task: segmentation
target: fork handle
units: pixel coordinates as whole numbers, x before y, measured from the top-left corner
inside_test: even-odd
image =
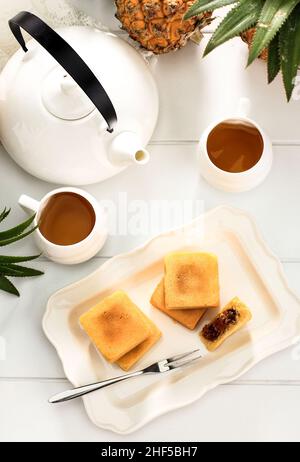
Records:
[[[144,374],[144,371],[138,371],[132,373],[99,382],[82,386],[65,391],[55,395],[49,399],[49,403],[54,404],[74,399],[92,392],[109,386]]]

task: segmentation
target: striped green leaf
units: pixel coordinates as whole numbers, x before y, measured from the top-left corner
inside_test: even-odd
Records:
[[[280,65],[281,65],[280,61],[279,48],[279,35],[277,34],[269,46],[268,55],[268,83],[271,83],[276,77],[280,71]]]
[[[184,19],[188,19],[194,16],[196,16],[202,13],[213,11],[219,8],[232,4],[239,2],[241,0],[197,0],[191,7],[187,12],[184,17]]]
[[[20,296],[19,292],[15,286],[4,276],[1,276],[0,274],[0,290],[1,290],[16,296]]]
[[[37,226],[33,228],[29,230],[29,231],[18,236],[3,240],[0,240],[0,247],[6,246],[23,239],[33,233],[37,228]]]
[[[250,49],[248,64],[249,65],[254,61],[271,42],[286,21],[293,10],[299,2],[299,0],[265,0],[256,28],[256,32]]]
[[[8,216],[11,210],[12,209],[8,209],[5,207],[3,211],[0,214],[0,223]]]
[[[19,296],[20,295],[17,289],[7,277],[18,277],[18,278],[39,276],[45,273],[41,271],[16,264],[34,260],[41,255],[25,256],[8,256],[0,255],[0,290]],[[33,233],[37,227],[35,227],[28,229],[33,223],[35,216],[33,216],[17,226],[8,230],[0,232],[0,247],[9,245],[15,242],[23,239]],[[10,209],[5,208],[0,214],[0,223],[9,215]]]
[[[0,232],[0,242],[14,237],[18,236],[24,232],[33,222],[35,217],[35,215],[34,215],[19,225],[6,231]]]
[[[39,276],[43,274],[42,272],[34,269],[29,268],[16,265],[0,265],[0,274],[5,276],[18,277],[32,277]]]
[[[9,256],[4,256],[0,255],[0,264],[4,264],[17,263],[26,262],[34,260],[40,257],[41,254],[40,254],[38,255],[37,255],[25,257],[19,256],[21,257]]]
[[[246,0],[248,1],[243,1],[236,6],[229,12],[212,36],[205,50],[204,55],[206,55],[217,47],[236,36],[240,35],[243,32],[255,25],[261,13],[264,2],[264,0]]]
[[[300,5],[298,5],[284,25],[280,32],[279,39],[280,54],[282,74],[288,102],[291,99],[295,84],[295,79],[297,75],[300,62]]]

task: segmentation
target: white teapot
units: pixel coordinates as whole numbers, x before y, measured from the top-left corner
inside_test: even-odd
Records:
[[[9,60],[0,77],[0,138],[7,151],[20,166],[33,175],[50,182],[77,185],[96,183],[114,175],[132,163],[145,164],[149,158],[149,153],[145,148],[151,137],[157,121],[159,103],[156,85],[148,66],[140,54],[130,45],[116,36],[89,27],[75,26],[61,28],[56,32],[36,16],[28,12],[21,12],[8,22],[12,31],[22,48]],[[21,27],[33,37],[26,45],[21,32]]]

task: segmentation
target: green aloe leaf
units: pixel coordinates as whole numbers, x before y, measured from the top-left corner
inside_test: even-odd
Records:
[[[17,289],[7,277],[18,277],[18,278],[39,276],[45,274],[41,271],[17,264],[34,260],[41,255],[21,256],[8,256],[0,255],[0,291],[4,291],[18,296],[20,295]],[[35,216],[31,217],[16,227],[0,232],[0,247],[8,245],[23,239],[33,233],[37,228],[37,226],[31,227],[34,220]],[[7,217],[11,210],[6,208],[0,213],[0,223]]]
[[[219,8],[232,4],[236,3],[240,0],[197,0],[191,7],[187,12],[184,17],[184,19],[188,19],[192,17],[209,11],[213,11]]]
[[[288,101],[290,101],[295,85],[295,81],[300,63],[300,5],[298,5],[280,31],[279,41],[280,51],[281,67],[285,89]]]
[[[31,261],[36,259],[40,257],[42,255],[40,254],[38,255],[30,256],[26,257],[22,257],[6,256],[1,256],[0,254],[0,264],[5,264],[18,263]]]
[[[35,215],[34,215],[19,225],[6,231],[0,232],[0,242],[4,240],[18,236],[24,232],[32,223],[34,221]]]
[[[16,277],[33,277],[43,275],[44,273],[38,270],[33,269],[17,265],[8,265],[10,264],[4,265],[0,264],[0,274],[2,275]]]
[[[7,209],[6,206],[2,212],[1,211],[0,218],[0,223],[8,216],[11,210],[12,209]]]
[[[2,276],[0,276],[0,290],[7,292],[13,295],[20,296],[19,292],[16,288],[6,277]]]
[[[212,36],[205,50],[204,55],[205,56],[217,47],[234,37],[240,35],[241,33],[255,25],[260,15],[265,0],[244,0],[229,12]]]
[[[280,64],[279,45],[279,35],[277,34],[270,44],[269,46],[268,55],[268,83],[271,83],[276,77],[280,71],[280,67],[281,63]]]
[[[0,241],[0,247],[6,246],[23,239],[33,233],[37,228],[37,226],[31,229],[27,232],[15,237],[9,239],[1,240]]]
[[[299,2],[299,0],[265,0],[257,26],[256,31],[250,50],[248,64],[249,65],[255,60],[270,43],[286,21],[293,10]]]

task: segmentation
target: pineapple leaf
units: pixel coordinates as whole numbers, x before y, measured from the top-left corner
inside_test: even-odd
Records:
[[[16,287],[4,276],[1,276],[0,274],[0,290],[7,292],[13,295],[20,296],[20,294]]]
[[[6,246],[23,239],[33,233],[37,228],[37,226],[22,234],[18,236],[3,240],[0,240],[0,247]]]
[[[232,4],[236,3],[240,0],[197,0],[191,7],[187,12],[184,17],[185,20],[189,19],[194,16],[196,16],[202,13],[213,11],[219,8]]]
[[[276,77],[280,71],[280,66],[279,45],[279,35],[277,34],[270,44],[269,46],[268,55],[268,83],[271,83]]]
[[[295,81],[300,63],[300,5],[298,5],[280,31],[279,41],[281,65],[282,74],[288,102],[291,99],[295,84]]]
[[[32,223],[34,221],[35,215],[34,215],[19,225],[6,231],[0,232],[0,242],[4,240],[18,236],[24,232]]]
[[[2,212],[1,211],[0,218],[0,223],[8,216],[11,210],[12,209],[7,209],[6,206]]]
[[[40,257],[42,255],[40,254],[38,255],[31,256],[25,257],[20,257],[8,256],[4,256],[0,255],[0,265],[5,264],[18,263],[31,261],[36,259]]]
[[[9,264],[5,265],[0,264],[0,274],[2,275],[16,277],[33,277],[43,275],[44,273],[40,271],[33,269],[17,265]]]
[[[299,2],[299,0],[265,0],[258,22],[255,35],[250,50],[248,64],[249,65],[255,60],[270,43],[288,18],[291,13]]]
[[[241,33],[255,25],[260,15],[265,0],[244,0],[236,6],[232,8],[216,30],[212,36],[205,50],[204,55],[205,56],[217,47],[236,36],[240,35]]]

